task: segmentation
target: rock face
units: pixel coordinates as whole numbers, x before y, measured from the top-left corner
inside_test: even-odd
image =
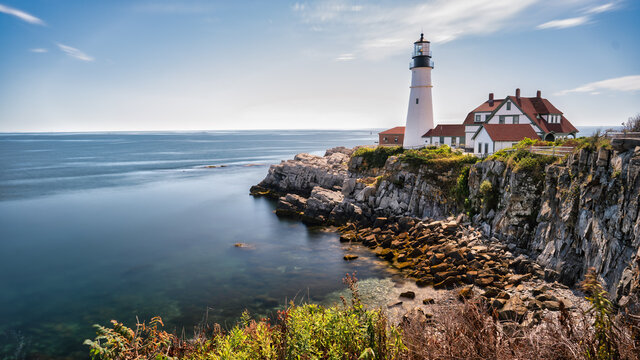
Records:
[[[271,166],[265,179],[258,184],[251,192],[254,192],[261,188],[271,190],[279,194],[285,194],[292,193],[302,195],[306,197],[310,195],[312,190],[316,187],[339,191],[344,181],[347,177],[347,164],[351,153],[351,149],[341,148],[335,148],[327,151],[324,157],[307,154],[297,154],[293,160],[283,161],[279,164]]]
[[[476,214],[470,221],[487,237],[499,242],[516,255],[525,254],[542,268],[547,280],[557,280],[572,286],[582,278],[588,268],[594,267],[604,281],[607,290],[621,303],[637,304],[640,291],[640,146],[630,150],[618,151],[602,149],[595,151],[582,150],[568,157],[564,163],[550,165],[540,174],[516,172],[501,161],[483,161],[472,166],[469,173],[469,204]],[[388,217],[398,219],[408,216],[422,218],[444,218],[462,211],[448,189],[455,177],[453,170],[411,166],[391,156],[382,169],[363,169],[362,157],[350,157],[350,149],[339,148],[328,150],[324,157],[300,154],[293,159],[270,167],[267,177],[251,192],[258,194],[270,192],[282,195],[291,194],[280,198],[277,212],[300,215],[308,223],[343,225],[349,221],[376,228],[376,219]],[[508,311],[518,312],[518,303],[504,301]]]
[[[565,163],[548,166],[540,182],[525,173],[514,173],[500,162],[488,161],[476,164],[471,170],[469,180],[470,198],[481,211],[475,218],[478,223],[488,225],[492,235],[529,253],[544,268],[548,278],[572,285],[581,279],[590,267],[595,267],[613,298],[620,300],[626,295],[638,292],[640,232],[639,204],[640,198],[640,146],[631,151],[620,152],[604,149],[593,152],[584,149],[568,157]],[[479,188],[482,181],[489,181],[494,189],[497,201],[495,209],[481,208]]]

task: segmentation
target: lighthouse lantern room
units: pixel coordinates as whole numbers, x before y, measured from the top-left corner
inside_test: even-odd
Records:
[[[420,39],[414,43],[414,50],[410,67],[412,73],[408,111],[406,122],[403,147],[408,148],[418,148],[424,146],[424,141],[422,137],[426,132],[433,128],[432,84],[431,79],[431,74],[434,64],[431,58],[430,41],[424,40],[424,36],[422,33]]]

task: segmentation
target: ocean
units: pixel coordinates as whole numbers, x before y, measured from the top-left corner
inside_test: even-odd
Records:
[[[0,359],[86,359],[88,351],[82,340],[96,336],[92,324],[107,324],[113,318],[130,325],[159,314],[165,320],[166,330],[189,334],[205,318],[230,328],[246,308],[255,317],[267,316],[291,300],[327,303],[338,299],[344,275],[356,271],[363,284],[370,284],[372,293],[382,293],[394,275],[367,250],[356,247],[349,250],[360,255],[358,261],[344,262],[345,245],[339,243],[337,235],[274,216],[275,201],[248,196],[249,188],[264,178],[269,165],[303,152],[321,155],[329,147],[374,144],[379,130],[348,131],[251,131],[0,134],[0,337]],[[251,248],[235,248],[237,242],[248,243]],[[588,136],[594,128],[580,128]]]
[[[245,308],[254,316],[266,316],[290,300],[323,302],[345,287],[340,279],[356,270],[360,279],[391,277],[384,265],[367,252],[359,249],[363,261],[343,261],[344,250],[335,234],[308,228],[299,222],[280,219],[274,215],[275,203],[267,199],[250,197],[249,188],[264,178],[269,165],[303,152],[321,155],[329,147],[371,144],[377,136],[375,131],[270,131],[153,133],[0,134],[0,358],[48,358],[83,359],[88,357],[88,347],[82,345],[83,340],[96,336],[92,324],[107,324],[112,318],[130,324],[158,315],[163,317],[168,330],[190,333],[206,314],[209,320],[231,327]],[[235,248],[237,242],[248,243],[251,248]]]

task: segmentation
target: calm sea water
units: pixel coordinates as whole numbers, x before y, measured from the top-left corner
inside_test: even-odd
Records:
[[[278,219],[273,213],[275,203],[266,199],[255,199],[248,195],[249,187],[266,176],[268,165],[302,152],[322,154],[326,148],[374,143],[375,131],[247,131],[243,132],[70,134],[0,134],[0,328],[0,358],[87,358],[87,349],[81,341],[94,336],[93,323],[107,324],[111,318],[130,323],[157,315],[163,316],[170,330],[185,328],[188,335],[208,310],[210,320],[231,326],[245,308],[257,316],[266,315],[289,299],[306,299],[321,302],[343,288],[341,281],[345,273],[357,270],[360,278],[382,279],[390,276],[384,266],[363,249],[351,249],[361,254],[359,261],[346,262],[341,258],[345,251],[334,234],[315,231],[297,222]],[[251,249],[234,248],[236,241],[251,244]],[[207,169],[208,165],[228,165]]]

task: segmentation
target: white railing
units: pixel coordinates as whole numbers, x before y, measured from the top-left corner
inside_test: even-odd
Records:
[[[629,138],[640,138],[640,132],[617,131],[616,131],[608,131],[604,133],[604,136],[610,139]]]
[[[524,149],[533,153],[542,155],[559,156],[563,156],[572,153],[576,147],[566,146],[530,146]],[[507,152],[514,152],[520,149],[514,148],[502,149]]]
[[[527,149],[531,152],[536,154],[556,156],[563,156],[569,154],[573,152],[575,148],[570,146],[532,146]]]

